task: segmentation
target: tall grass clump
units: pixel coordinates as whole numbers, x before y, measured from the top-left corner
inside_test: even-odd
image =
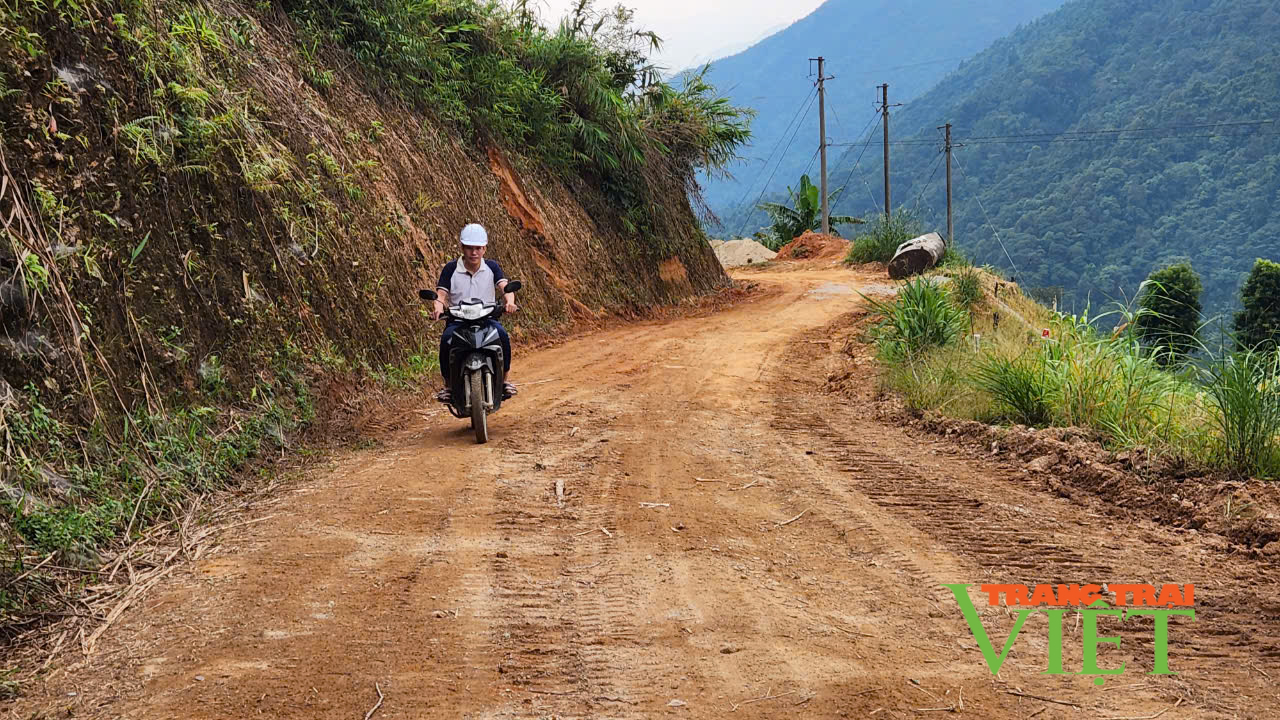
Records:
[[[1217,459],[1221,466],[1241,476],[1257,475],[1274,476],[1280,473],[1280,455],[1275,440],[1280,431],[1280,354],[1254,351],[1245,351],[1222,357],[1211,365],[1205,383],[1211,411],[1221,442]]]
[[[970,367],[974,357],[974,350],[963,342],[952,346],[936,349],[888,366],[881,381],[884,386],[899,391],[908,407],[915,410],[935,410],[952,416],[972,419],[990,417],[993,404],[988,396],[973,391],[970,379]]]
[[[983,292],[979,275],[976,269],[971,266],[961,268],[951,276],[952,282],[951,292],[956,304],[965,309],[972,309],[981,303],[983,299]]]
[[[1056,357],[1052,364],[1055,377],[1060,386],[1058,420],[1062,425],[1093,428],[1118,445],[1150,444],[1156,442],[1172,443],[1175,437],[1185,437],[1187,429],[1182,421],[1193,416],[1194,395],[1182,380],[1165,370],[1134,343],[1126,339],[1100,337],[1089,328],[1082,328],[1065,334],[1056,344]]]
[[[1032,351],[1011,359],[997,355],[988,355],[981,358],[976,365],[973,376],[973,382],[976,387],[992,396],[995,401],[996,418],[1036,427],[1042,427],[1051,424],[1054,417],[1054,406],[1058,390],[1055,376],[1046,366],[1044,354]]]
[[[895,214],[887,217],[883,214],[879,215],[867,231],[854,237],[846,259],[848,263],[890,262],[900,244],[923,234],[923,226],[917,218],[908,211],[899,211]]]
[[[949,294],[922,277],[904,285],[897,300],[891,304],[871,303],[884,317],[875,332],[886,385],[902,393],[909,406],[976,420],[1092,429],[1107,447],[1139,447],[1201,465],[1221,468],[1239,476],[1280,477],[1280,353],[1254,350],[1222,355],[1195,367],[1168,362],[1162,353],[1151,351],[1136,319],[1150,310],[1122,308],[1100,316],[1057,314],[1018,295],[1001,293],[1000,299],[983,297],[1002,318],[997,324],[986,314],[975,315],[968,329],[969,313],[958,305],[966,292],[960,271],[954,275]],[[1123,323],[1115,333],[1098,330],[1107,315],[1119,315]],[[973,333],[972,342],[957,342],[969,328]]]
[[[868,299],[873,308],[882,315],[882,319],[876,330],[880,352],[887,361],[892,362],[917,355],[929,349],[953,344],[963,336],[968,327],[968,317],[966,312],[954,304],[946,291],[936,285],[929,278],[919,277],[903,285],[895,302],[885,303]]]

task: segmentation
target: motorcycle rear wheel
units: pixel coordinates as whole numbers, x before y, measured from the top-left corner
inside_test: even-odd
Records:
[[[487,416],[484,397],[484,372],[482,368],[472,371],[470,382],[471,423],[475,433],[477,443],[482,444],[487,443],[488,439]]]

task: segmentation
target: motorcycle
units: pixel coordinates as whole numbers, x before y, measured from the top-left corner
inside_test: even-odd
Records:
[[[505,306],[499,297],[496,303],[466,302],[447,308],[441,319],[455,319],[463,322],[451,341],[449,348],[450,377],[446,379],[450,393],[450,401],[441,400],[453,416],[462,419],[469,418],[478,444],[484,444],[489,440],[488,417],[499,410],[505,397],[503,391],[505,377],[503,353],[497,330],[486,322],[491,319],[496,321],[504,312]],[[510,281],[503,289],[503,293],[516,293],[521,287],[520,281]],[[437,298],[434,291],[422,289],[419,293],[423,301],[433,301]]]

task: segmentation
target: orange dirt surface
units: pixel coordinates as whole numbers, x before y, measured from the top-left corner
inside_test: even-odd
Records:
[[[820,260],[843,259],[848,253],[850,241],[835,236],[812,232],[806,232],[780,249],[775,260]]]
[[[94,718],[363,718],[383,698],[371,718],[913,718],[955,714],[978,718],[1272,718],[1280,716],[1280,576],[1274,563],[1230,553],[1222,539],[1133,517],[1117,521],[1100,499],[1062,497],[1045,489],[1034,471],[878,420],[866,406],[822,390],[838,360],[832,332],[862,302],[855,289],[881,281],[878,274],[818,265],[748,275],[768,291],[714,313],[614,327],[516,357],[513,376],[522,392],[490,420],[491,443],[477,446],[467,425],[431,407],[375,450],[353,451],[261,505],[127,609],[86,657],[74,643],[12,703],[14,716]],[[1045,674],[1048,620],[1042,612],[1028,619],[998,677],[991,674],[945,583],[1195,583],[1197,618],[1170,622],[1170,664],[1179,675],[1153,675],[1152,620],[1100,621],[1101,635],[1122,638],[1098,648],[1102,668],[1128,667],[1099,688],[1089,676]],[[998,652],[1018,613],[986,606],[983,594],[978,609]],[[1082,630],[1072,613],[1064,621],[1065,668],[1080,671]]]

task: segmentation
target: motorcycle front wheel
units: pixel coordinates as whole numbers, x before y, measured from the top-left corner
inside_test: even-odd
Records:
[[[470,384],[471,423],[475,433],[477,443],[483,444],[488,442],[487,414],[485,403],[484,382],[485,382],[483,369],[476,369],[471,373]]]

